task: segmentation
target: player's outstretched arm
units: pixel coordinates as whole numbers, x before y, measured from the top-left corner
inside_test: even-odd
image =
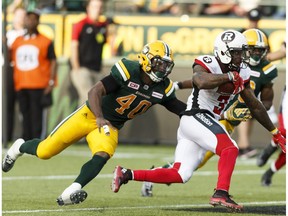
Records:
[[[173,83],[175,90],[184,89],[192,89],[193,87],[192,79],[188,79],[190,80],[178,81],[176,81]]]
[[[285,57],[286,57],[286,45],[283,43],[279,50],[276,50],[278,51],[268,53],[266,57],[268,61],[274,61],[279,60]]]
[[[250,110],[253,117],[265,128],[269,131],[270,131],[273,136],[273,137],[276,142],[281,148],[283,152],[286,152],[286,139],[282,136],[280,132],[274,125],[270,119],[265,108],[262,103],[258,100],[249,85],[246,86],[246,87],[240,94],[243,99]]]

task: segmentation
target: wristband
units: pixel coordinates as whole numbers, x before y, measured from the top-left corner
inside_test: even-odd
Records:
[[[53,79],[50,79],[48,83],[49,86],[54,86],[55,83]]]
[[[105,135],[109,136],[110,134],[110,130],[108,125],[104,125],[103,128]]]
[[[275,135],[279,132],[278,128],[273,129],[272,131],[269,131],[273,134],[271,135]]]
[[[173,84],[175,91],[179,90],[180,89],[179,85],[179,82],[177,81],[176,80]]]

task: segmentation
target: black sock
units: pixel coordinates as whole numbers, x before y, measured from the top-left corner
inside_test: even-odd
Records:
[[[131,169],[126,169],[128,170],[124,173],[125,179],[130,180],[132,180],[132,173]],[[128,181],[127,180],[127,182],[128,182]]]
[[[103,168],[107,161],[108,160],[98,155],[94,155],[91,160],[90,160],[83,165],[80,172],[79,176],[76,178],[75,182],[79,183],[83,187],[96,177],[101,170]]]
[[[41,141],[41,139],[33,139],[28,141],[27,141],[21,145],[20,149],[18,150],[22,153],[25,153],[37,156],[37,154],[36,154],[38,146]]]

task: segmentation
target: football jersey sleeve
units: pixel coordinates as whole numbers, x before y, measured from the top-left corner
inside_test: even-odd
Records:
[[[169,100],[174,99],[176,98],[175,89],[173,83],[173,81],[168,78],[164,81],[165,89],[165,96],[166,96],[163,101],[164,103],[168,101]]]
[[[270,62],[266,61],[264,65],[262,69],[263,69],[263,73],[265,74],[265,83],[263,84],[271,83],[269,82],[274,82],[275,78],[277,78],[278,74],[278,71],[276,66]]]
[[[222,74],[222,71],[215,57],[210,55],[201,55],[196,58],[194,63],[193,66],[194,68],[194,65],[199,65],[206,69],[207,72],[215,74]]]
[[[77,23],[75,23],[72,27],[72,40],[77,40],[78,42],[79,38],[79,37],[83,27],[83,22],[81,21]]]
[[[130,79],[130,73],[129,73],[127,65],[125,64],[125,60],[124,58],[118,61],[118,62],[114,64],[111,70],[111,74],[120,85],[124,83],[125,82]]]

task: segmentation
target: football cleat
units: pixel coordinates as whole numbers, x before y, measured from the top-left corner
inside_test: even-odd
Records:
[[[6,172],[10,171],[13,167],[15,163],[15,162],[19,156],[23,155],[24,154],[19,151],[21,150],[19,150],[22,144],[26,142],[24,140],[20,138],[15,141],[7,152],[2,162],[2,169],[5,173]]]
[[[82,190],[77,190],[73,192],[70,195],[66,196],[62,194],[62,195],[57,198],[56,202],[57,202],[59,206],[68,205],[78,204],[82,202],[86,199],[88,195],[86,191]]]
[[[239,212],[243,211],[243,206],[239,205],[234,201],[231,198],[233,197],[226,191],[220,190],[216,190],[212,197],[210,199],[209,205],[210,204],[215,207],[216,206],[218,205],[226,207],[229,211]]]
[[[153,183],[151,182],[143,182],[141,190],[141,195],[144,197],[152,197],[153,195],[152,189],[153,187]]]
[[[261,167],[264,166],[272,154],[277,150],[277,146],[272,146],[270,143],[260,154],[257,158],[257,162],[256,160],[257,166]]]
[[[243,149],[239,149],[239,156],[237,156],[241,159],[246,159],[255,157],[257,154],[257,150],[250,147]]]
[[[114,193],[117,193],[119,190],[122,184],[124,184],[128,183],[129,179],[129,174],[127,173],[132,171],[131,170],[124,168],[120,166],[116,166],[114,172],[114,176],[112,181],[111,188]]]
[[[261,179],[261,183],[263,187],[264,186],[269,187],[271,185],[272,181],[272,177],[274,173],[271,169],[270,167],[263,175]]]

